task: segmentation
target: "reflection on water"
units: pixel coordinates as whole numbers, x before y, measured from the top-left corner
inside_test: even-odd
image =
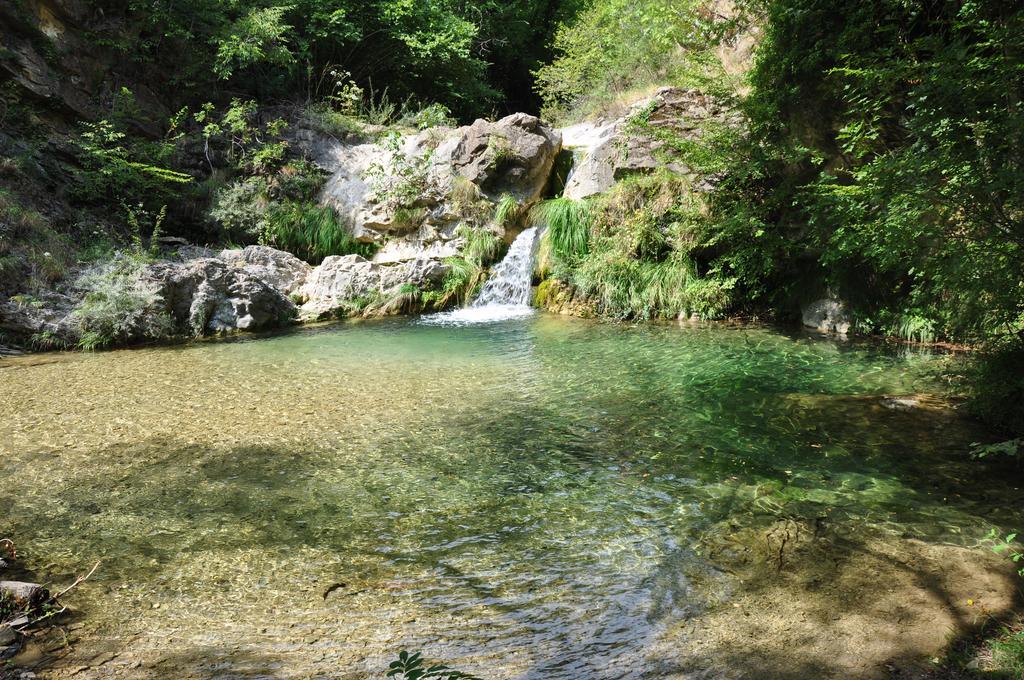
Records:
[[[16,536],[31,568],[56,583],[100,558],[104,565],[74,598],[83,616],[74,647],[54,668],[97,664],[112,653],[141,668],[213,669],[236,675],[378,677],[396,651],[408,647],[496,678],[658,677],[652,651],[670,626],[726,603],[745,586],[700,549],[709,536],[794,518],[829,526],[840,535],[915,538],[931,543],[974,546],[992,524],[1013,525],[1018,508],[992,509],[1000,481],[975,479],[984,469],[964,462],[964,449],[982,435],[946,411],[887,408],[881,395],[936,392],[929,355],[898,357],[875,348],[784,335],[758,328],[626,327],[540,315],[502,323],[452,328],[398,321],[311,329],[277,337],[164,349],[10,359],[0,363],[0,534]]]

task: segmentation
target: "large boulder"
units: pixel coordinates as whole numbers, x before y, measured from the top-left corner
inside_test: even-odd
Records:
[[[73,310],[80,301],[81,296],[72,290],[41,290],[32,295],[17,295],[10,298],[0,300],[0,337],[9,336],[11,340],[23,342],[40,349],[76,343],[78,335],[77,326],[72,314]]]
[[[235,267],[240,268],[253,275],[288,295],[294,294],[301,288],[312,269],[310,265],[289,253],[264,246],[249,246],[243,249],[222,250],[217,258]]]
[[[572,149],[577,159],[564,191],[566,198],[581,199],[610,190],[617,181],[636,173],[649,173],[661,167],[680,174],[693,175],[699,188],[708,178],[698,178],[685,163],[681,161],[665,140],[666,136],[689,140],[700,140],[708,123],[738,125],[738,115],[709,95],[695,89],[662,88],[651,99],[637,103],[625,117],[611,122],[579,125],[563,130],[566,147]]]
[[[477,120],[471,126],[460,128],[437,147],[433,157],[435,167],[461,177],[473,183],[488,197],[495,199],[506,193],[513,195],[522,203],[533,202],[541,196],[561,147],[561,136],[559,132],[546,126],[538,117],[518,112],[495,122]]]
[[[846,335],[852,327],[852,320],[843,302],[833,299],[819,299],[802,307],[802,321],[804,326],[821,332],[842,335]]]
[[[305,301],[300,310],[300,318],[304,320],[315,320],[333,317],[350,308],[354,301],[362,300],[366,301],[396,294],[404,284],[423,286],[439,283],[447,268],[436,260],[420,259],[398,264],[384,265],[370,261],[358,255],[329,257],[311,273],[299,294]]]
[[[152,285],[163,302],[164,309],[173,320],[177,333],[198,335],[239,331],[251,331],[283,325],[293,321],[297,314],[296,306],[285,293],[252,273],[217,258],[201,258],[182,262],[158,262],[147,267],[142,276],[143,281]]]

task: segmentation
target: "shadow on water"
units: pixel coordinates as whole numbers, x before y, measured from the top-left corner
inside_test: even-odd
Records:
[[[663,479],[675,466],[617,457],[598,467],[593,452],[580,442],[524,461],[517,453],[552,435],[546,414],[534,411],[492,430],[476,413],[463,416],[476,423],[467,450],[480,459],[416,456],[408,441],[382,439],[377,454],[395,461],[387,479],[376,477],[374,466],[339,471],[354,483],[316,482],[331,458],[324,452],[260,446],[223,450],[176,446],[172,441],[152,441],[103,455],[118,461],[119,475],[101,469],[56,494],[65,501],[47,519],[51,526],[71,529],[74,553],[87,554],[101,544],[107,564],[96,585],[103,589],[128,580],[159,584],[149,594],[180,585],[180,564],[203,561],[210,552],[238,554],[238,559],[198,574],[197,591],[218,590],[223,568],[237,568],[255,545],[276,556],[308,550],[357,554],[359,569],[336,574],[339,582],[358,582],[362,588],[390,590],[399,607],[411,601],[427,616],[420,631],[375,651],[380,669],[387,653],[415,645],[445,660],[484,673],[515,657],[518,678],[597,677],[770,677],[777,678],[840,677],[822,654],[725,637],[714,649],[713,658],[664,649],[665,631],[699,624],[708,609],[727,607],[737,589],[750,601],[780,585],[802,599],[804,615],[822,629],[843,616],[856,615],[870,628],[864,600],[880,594],[862,582],[859,599],[816,598],[806,587],[815,577],[842,581],[846,571],[880,563],[929,595],[933,607],[952,613],[955,630],[970,636],[973,627],[931,560],[917,565],[871,547],[872,533],[846,527],[795,547],[785,569],[777,570],[762,549],[763,534],[781,521],[813,523],[829,511],[803,502],[765,513],[750,492],[753,480],[735,480],[720,493],[705,495],[699,482]],[[186,669],[190,677],[274,676],[298,665],[326,673],[317,659],[304,659],[294,651],[253,653],[252,643],[223,652],[204,645],[160,656],[153,669]],[[934,478],[913,476],[911,465],[900,479],[905,503],[920,520],[977,509],[969,488],[958,496],[936,498]],[[481,623],[504,632],[494,637],[471,635],[464,643],[444,637],[464,635],[468,620],[433,633],[431,619],[467,607],[479,609]],[[725,557],[707,549],[708,535],[740,531],[737,553]],[[301,607],[322,610],[324,578],[302,588]],[[735,473],[729,461],[710,461],[698,471],[708,481]],[[914,640],[902,647],[895,640],[886,653],[893,660],[918,658]],[[703,508],[695,521],[678,523],[678,505]],[[749,631],[770,639],[773,633],[769,619]],[[551,581],[531,577],[538,568],[564,576]],[[730,582],[738,570],[748,577],[741,586]],[[615,549],[635,550],[626,560],[615,557]],[[822,572],[806,565],[818,560],[830,567]],[[326,615],[343,617],[345,612],[329,607]],[[427,499],[433,499],[429,514],[420,510]],[[686,647],[686,633],[673,644]]]
[[[480,388],[447,404],[442,389],[415,386],[380,431],[344,430],[332,438],[279,437],[267,445],[213,445],[170,436],[139,439],[78,455],[22,452],[0,499],[12,511],[0,520],[0,532],[25,534],[29,554],[48,555],[47,577],[69,576],[83,562],[102,557],[105,565],[79,596],[84,624],[66,658],[43,660],[38,669],[58,674],[107,652],[118,655],[93,673],[134,677],[379,677],[398,650],[413,649],[488,678],[887,678],[886,662],[910,677],[922,649],[939,649],[944,635],[969,635],[981,621],[1009,609],[1010,570],[977,546],[990,525],[1013,526],[1022,511],[998,500],[1019,497],[1019,484],[988,463],[965,462],[964,451],[978,433],[943,409],[896,410],[885,405],[876,375],[888,364],[849,358],[842,374],[827,351],[776,358],[781,340],[754,335],[740,343],[726,338],[693,352],[645,353],[653,332],[583,327],[549,338],[544,327],[514,339],[517,354],[496,368],[501,389]],[[32,465],[60,471],[44,489],[24,471]],[[245,421],[231,427],[272,429],[272,422]],[[990,606],[984,615],[964,603],[968,597]],[[440,343],[428,359],[438,361],[449,348]]]

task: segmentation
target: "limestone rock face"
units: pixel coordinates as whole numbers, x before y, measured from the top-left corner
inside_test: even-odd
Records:
[[[289,253],[264,246],[249,246],[240,250],[224,250],[216,257],[235,267],[239,267],[288,295],[295,293],[301,288],[312,269],[310,265]]]
[[[693,174],[685,164],[676,159],[664,141],[659,139],[659,133],[666,132],[685,139],[698,140],[703,134],[702,125],[708,122],[739,124],[736,114],[720,104],[712,97],[694,89],[662,88],[650,99],[635,105],[627,115],[613,122],[575,126],[565,130],[566,146],[573,149],[578,156],[573,172],[567,182],[564,194],[567,198],[580,199],[609,190],[618,181],[634,173],[648,173],[662,167],[684,175]],[[705,178],[695,178],[697,188],[708,188]]]
[[[844,304],[840,301],[833,299],[821,299],[804,306],[802,310],[802,321],[804,326],[826,333],[845,335],[849,332],[852,322]]]
[[[435,128],[402,137],[394,145],[372,142],[348,142],[322,136],[310,130],[297,130],[293,144],[331,175],[321,194],[321,202],[336,209],[358,240],[380,246],[373,260],[381,264],[407,262],[423,258],[440,259],[458,254],[463,243],[455,233],[460,225],[489,229],[500,237],[512,237],[492,221],[495,202],[505,193],[513,194],[522,205],[539,201],[561,147],[560,134],[529,114],[515,114],[494,122],[480,120],[459,129]]]
[[[48,337],[65,342],[74,342],[77,334],[72,312],[80,300],[79,296],[67,291],[48,290],[40,291],[35,297],[35,304],[21,302],[17,297],[0,300],[0,332],[17,337]]]
[[[148,266],[143,275],[144,281],[153,284],[179,333],[197,335],[245,330],[250,331],[282,325],[294,320],[297,312],[295,305],[282,291],[244,269],[215,258],[201,258],[182,262],[161,262]]]
[[[105,66],[93,50],[77,36],[81,33],[80,26],[87,21],[89,13],[85,3],[62,0],[39,0],[25,5],[21,13],[16,10],[17,3],[0,3],[0,41],[9,52],[8,59],[0,60],[0,70],[35,96],[81,115],[92,115],[95,108],[90,89],[98,84]],[[41,33],[51,49],[60,56],[56,60],[43,52],[38,41],[33,40],[34,31]]]
[[[495,199],[506,193],[512,194],[521,202],[531,202],[540,198],[561,147],[561,134],[544,125],[538,117],[518,112],[495,122],[478,120],[468,127],[459,128],[452,136],[438,147],[434,156],[434,163],[441,168],[450,168],[451,173],[470,181],[489,197]]]
[[[440,282],[447,268],[435,259],[420,259],[393,265],[384,265],[370,261],[358,255],[329,257],[313,271],[299,293],[305,301],[300,310],[300,319],[311,320],[334,317],[354,300],[370,298],[395,293],[404,284],[422,285]]]

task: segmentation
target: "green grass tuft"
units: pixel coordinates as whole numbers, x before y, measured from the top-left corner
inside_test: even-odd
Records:
[[[485,267],[495,260],[500,251],[502,244],[501,240],[491,232],[485,229],[470,227],[463,225],[456,230],[456,234],[464,240],[464,245],[462,251],[462,257],[479,268]]]
[[[328,256],[337,255],[359,254],[368,257],[373,255],[372,246],[360,243],[352,236],[347,226],[339,218],[336,212],[328,206],[320,206],[310,202],[287,202],[272,206],[268,211],[266,229],[261,242],[287,251],[315,265]]]
[[[676,253],[662,261],[638,260],[612,250],[605,250],[587,257],[572,274],[572,281],[585,295],[593,300],[599,312],[609,317],[642,319],[661,318],[674,318],[695,314],[703,318],[717,318],[723,316],[730,302],[729,285],[717,281],[698,278],[694,263],[684,255]]]
[[[497,224],[507,229],[517,225],[523,215],[523,210],[517,199],[511,194],[505,193],[500,197],[495,211],[494,220]]]
[[[547,227],[550,244],[555,255],[569,262],[576,261],[586,256],[590,250],[591,232],[593,224],[593,215],[588,203],[566,198],[556,198],[538,204],[531,212],[531,217],[534,222]]]

